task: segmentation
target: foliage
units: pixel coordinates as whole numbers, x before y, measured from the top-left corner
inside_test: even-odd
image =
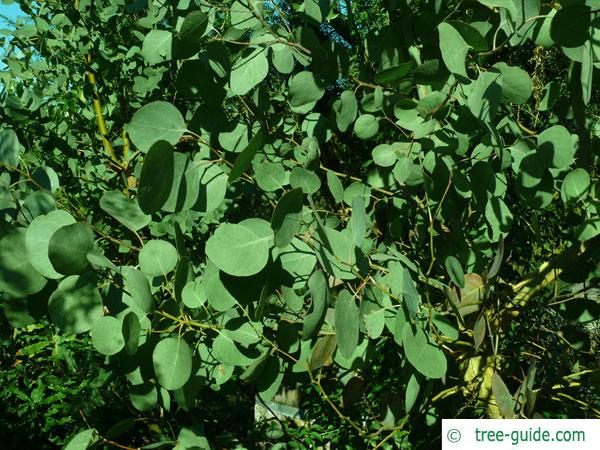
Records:
[[[203,448],[236,447],[308,448],[329,443],[338,448],[419,448],[437,441],[442,417],[600,417],[598,321],[599,198],[597,162],[600,128],[593,82],[600,64],[598,11],[588,2],[451,1],[206,0],[75,0],[71,2],[18,2],[30,19],[18,21],[8,35],[0,97],[0,293],[4,318],[15,331],[4,333],[8,401],[20,399],[12,414],[36,414],[76,434],[67,449],[95,446]],[[80,350],[94,346],[81,357],[96,364],[91,372],[57,370],[54,356],[27,360],[38,386],[64,384],[84,403],[38,409],[41,387],[23,389],[26,374],[14,359],[40,340]],[[289,422],[250,423],[252,400],[268,404],[282,388],[300,388],[305,421],[301,427]],[[106,421],[107,385],[119,399],[122,414]],[[63,443],[65,434],[47,425],[50,442]]]

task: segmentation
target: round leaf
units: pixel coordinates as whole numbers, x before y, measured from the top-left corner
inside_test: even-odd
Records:
[[[567,129],[561,125],[555,125],[545,130],[538,135],[538,153],[544,164],[548,167],[552,167],[562,169],[572,164],[574,159],[575,149],[571,135]]]
[[[182,291],[182,303],[189,308],[200,308],[206,302],[207,298],[204,285],[200,279],[196,279],[188,282],[184,287]]]
[[[172,45],[173,41],[171,32],[164,30],[160,30],[152,29],[145,37],[142,46],[141,54],[148,63],[148,64],[153,65],[159,64],[166,61],[170,61],[172,57]]]
[[[322,82],[316,78],[314,73],[309,71],[303,71],[293,76],[289,82],[290,105],[295,108],[315,102],[322,98],[325,92],[325,88]]]
[[[397,159],[395,151],[393,147],[387,144],[381,144],[373,149],[372,154],[373,160],[378,166],[383,167],[390,167],[394,165]]]
[[[230,88],[233,93],[239,95],[244,95],[265,79],[268,73],[269,67],[267,56],[267,50],[261,47],[256,49],[250,53],[236,61],[231,70],[230,77]]]
[[[93,326],[90,333],[92,339],[92,343],[98,352],[105,355],[114,355],[121,351],[125,345],[125,342],[122,330],[122,321],[115,317],[109,316],[104,316],[97,321]]]
[[[47,278],[54,279],[62,278],[64,276],[55,270],[51,262],[48,254],[50,237],[61,227],[75,223],[75,219],[66,211],[59,210],[50,212],[46,215],[38,216],[32,221],[27,229],[25,243],[28,259],[37,272]]]
[[[584,199],[586,197],[590,187],[591,181],[589,173],[584,168],[578,168],[566,174],[561,189],[561,198],[565,203],[569,203]]]
[[[102,299],[97,288],[93,277],[88,274],[80,276],[70,276],[61,281],[56,290],[50,297],[48,304],[48,311],[52,322],[62,330],[73,333],[82,333],[90,330],[97,320],[103,317],[103,306]]]
[[[174,269],[177,263],[178,257],[176,248],[169,242],[161,240],[151,240],[144,245],[139,254],[139,260],[140,270],[145,273],[152,276],[159,276],[166,275]]]
[[[290,185],[294,188],[300,188],[304,193],[308,194],[312,194],[316,192],[320,189],[321,185],[320,178],[313,172],[299,167],[295,167],[290,174]]]
[[[89,263],[87,258],[87,254],[94,249],[94,235],[92,229],[81,222],[61,227],[50,237],[48,248],[48,256],[54,269],[58,272],[65,275],[74,275],[82,273]]]
[[[209,258],[219,269],[228,274],[235,276],[248,276],[253,275],[259,272],[266,266],[269,256],[270,242],[273,238],[272,236],[259,236],[249,228],[239,224],[228,224],[226,223],[219,226],[213,235],[208,240],[206,244],[206,253]]]
[[[254,172],[256,181],[261,190],[267,192],[273,192],[283,187],[286,183],[285,171],[282,165],[269,162],[265,162],[254,165]]]
[[[40,275],[30,263],[26,256],[26,233],[25,229],[21,228],[12,230],[0,239],[0,291],[15,297],[25,297],[29,295],[34,294],[42,290],[46,284],[47,280]]]
[[[502,96],[503,100],[519,105],[526,103],[532,95],[532,80],[528,73],[524,70],[518,67],[509,66],[504,63],[498,63],[492,66],[501,72],[502,78],[501,84],[502,88]]]
[[[187,381],[191,375],[192,365],[192,351],[184,339],[166,338],[158,343],[153,351],[152,358],[154,370],[158,381],[162,387],[168,390],[175,390],[181,388]]]
[[[369,139],[375,136],[379,130],[379,125],[377,119],[373,115],[369,114],[364,114],[359,116],[354,125],[354,131],[358,138],[365,140]]]
[[[186,131],[186,127],[183,117],[177,108],[169,102],[157,101],[144,106],[135,113],[127,126],[127,130],[132,141],[139,150],[145,153],[151,148],[153,144],[161,140],[166,141],[172,145],[176,144]]]

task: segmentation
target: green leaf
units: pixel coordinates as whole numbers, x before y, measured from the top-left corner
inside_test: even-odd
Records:
[[[397,159],[395,149],[391,145],[387,144],[380,144],[373,149],[372,154],[373,160],[378,166],[383,167],[390,167],[395,164]]]
[[[219,143],[223,148],[224,150],[236,153],[240,153],[248,146],[249,140],[249,133],[250,127],[246,124],[242,122],[233,123],[228,124],[227,129],[220,132],[218,137]]]
[[[56,202],[53,196],[48,193],[41,191],[29,193],[22,203],[20,210],[20,215],[26,222],[30,222],[35,218],[40,215],[46,214],[56,209]]]
[[[316,270],[310,277],[308,281],[309,290],[311,298],[311,310],[305,315],[303,323],[302,340],[305,341],[312,339],[319,331],[325,318],[325,315],[329,298],[329,293],[325,276],[321,270]]]
[[[184,287],[182,293],[182,300],[183,304],[189,308],[199,308],[206,303],[207,298],[204,285],[200,279],[189,281]]]
[[[536,45],[546,47],[551,47],[555,44],[551,36],[552,21],[554,17],[558,10],[551,8],[548,13],[547,17],[541,20],[537,20],[534,28],[532,34],[532,39]]]
[[[365,140],[370,139],[378,133],[379,129],[379,124],[376,117],[370,114],[364,114],[360,115],[354,124],[354,131],[356,135],[359,139]]]
[[[293,108],[297,108],[309,104],[313,104],[322,98],[325,92],[325,88],[322,82],[316,78],[314,73],[309,71],[304,71],[294,75],[289,81],[289,88],[290,103]]]
[[[310,357],[309,364],[309,370],[313,371],[331,363],[334,352],[336,348],[336,337],[333,335],[326,335],[318,339]]]
[[[228,180],[230,182],[237,180],[246,170],[250,165],[254,157],[263,144],[263,134],[262,130],[259,130],[250,141],[247,146],[237,157],[231,169]]]
[[[581,4],[567,5],[558,10],[552,19],[550,33],[552,40],[560,46],[569,48],[578,47],[584,44],[590,38],[591,10],[589,6]]]
[[[169,273],[177,266],[178,256],[176,248],[169,242],[161,240],[150,240],[141,249],[138,257],[139,261],[140,270],[145,273],[152,276],[163,276]]]
[[[298,231],[302,223],[302,214],[304,197],[301,188],[296,188],[287,192],[282,196],[274,210],[271,222],[271,226],[273,230],[275,239],[275,245],[280,248],[287,246],[292,240]]]
[[[34,294],[42,290],[46,284],[47,280],[40,275],[29,262],[26,256],[26,232],[24,228],[20,228],[11,230],[0,239],[0,291],[16,297],[25,297],[29,295]]]
[[[312,194],[316,192],[320,189],[321,185],[320,179],[314,172],[299,167],[295,167],[290,174],[290,185],[294,188],[299,188],[306,194]]]
[[[378,339],[383,332],[385,325],[385,310],[372,303],[364,303],[360,306],[367,305],[371,305],[371,308],[367,309],[368,310],[362,312],[362,316],[364,321],[366,333],[370,339]]]
[[[96,433],[94,429],[87,429],[76,434],[68,443],[63,450],[85,450],[89,447],[92,442],[94,438]]]
[[[137,202],[131,200],[118,191],[108,191],[103,194],[100,200],[100,207],[107,213],[132,231],[137,231],[148,225],[152,220],[150,215],[147,215],[142,212]]]
[[[272,235],[266,237],[257,235],[253,230],[240,224],[234,224],[224,223],[219,226],[215,232],[208,240],[206,244],[206,253],[208,257],[219,269],[228,274],[235,276],[251,276],[261,271],[266,265],[269,258],[270,242],[273,238]]]
[[[270,401],[277,393],[282,383],[285,372],[280,366],[283,365],[276,356],[270,356],[264,364],[261,372],[260,377],[257,381],[257,390],[260,397],[263,401]]]
[[[247,347],[260,341],[262,332],[262,324],[258,323],[250,323],[247,319],[238,317],[229,319],[221,332],[225,336],[233,341],[238,343],[245,347]]]
[[[144,383],[131,386],[129,393],[130,400],[135,408],[139,411],[148,411],[157,406],[158,396],[157,386],[149,382]]]
[[[142,46],[141,54],[150,65],[153,65],[172,60],[172,53],[173,39],[170,31],[162,30],[151,30],[145,37]]]
[[[477,319],[473,327],[473,337],[475,350],[477,351],[483,342],[485,337],[486,331],[486,317],[482,313]]]
[[[566,203],[573,203],[585,199],[590,189],[591,181],[589,173],[584,168],[578,168],[566,174],[561,187],[561,198]]]
[[[432,321],[438,330],[444,335],[453,340],[457,340],[459,336],[459,332],[456,326],[447,318],[452,316],[445,316],[439,313],[432,313]]]
[[[19,162],[19,150],[20,146],[19,143],[18,138],[14,130],[10,129],[2,129],[0,132],[0,163],[5,164],[9,166],[17,167]]]
[[[175,298],[178,302],[182,302],[182,292],[187,282],[191,280],[193,276],[193,268],[190,262],[190,257],[182,255],[178,262],[176,269],[174,278],[173,291]]]
[[[415,404],[420,390],[420,385],[417,378],[413,372],[410,377],[406,387],[405,396],[405,411],[407,415],[411,411]]]
[[[163,388],[171,391],[181,388],[188,380],[191,374],[192,368],[192,351],[187,343],[184,339],[168,337],[161,340],[156,346],[152,354],[152,360],[155,374],[158,381]]]
[[[153,303],[153,299],[149,283],[147,277],[140,271],[132,267],[125,266],[127,267],[122,267],[123,282],[124,286],[123,303],[135,309],[138,309],[146,313],[152,312],[154,307]]]
[[[139,109],[133,116],[131,120],[127,125],[127,131],[132,142],[141,152],[145,153],[151,148],[153,144],[161,140],[166,141],[171,145],[175,145],[187,130],[185,124],[183,117],[177,108],[170,103],[162,101],[157,101],[146,105]]]
[[[297,238],[293,238],[290,244],[280,249],[278,257],[283,272],[281,281],[282,285],[291,287],[293,289],[301,289],[305,287],[315,267],[317,260],[316,256],[310,247],[303,241]]]
[[[271,55],[272,59],[272,63],[277,71],[283,74],[290,74],[294,69],[295,60],[294,59],[294,52],[291,46],[281,43],[276,43],[271,46],[272,51]]]
[[[353,296],[345,289],[339,293],[335,306],[335,332],[338,349],[343,357],[350,358],[356,350],[358,344],[360,320],[359,311],[355,303]]]
[[[586,40],[583,46],[582,59],[581,75],[580,77],[582,89],[582,95],[584,104],[589,104],[592,95],[593,85],[594,63],[594,52],[591,40]]]
[[[27,229],[25,239],[25,244],[27,256],[29,261],[36,271],[47,278],[55,279],[64,277],[54,269],[49,257],[49,242],[52,235],[61,227],[75,223],[75,219],[66,211],[58,210],[37,217],[32,221]]]
[[[357,196],[353,199],[352,206],[352,213],[348,225],[351,229],[354,243],[358,248],[368,234],[370,225],[368,216],[365,208],[364,199],[362,196]]]
[[[103,317],[103,306],[102,299],[97,289],[93,275],[87,273],[79,276],[75,275],[66,278],[59,283],[58,287],[50,297],[48,303],[48,312],[51,320],[57,327],[65,331],[78,334],[89,331],[98,320]]]
[[[197,10],[191,12],[185,17],[178,36],[177,43],[177,57],[180,59],[186,59],[191,57],[198,53],[202,47],[202,42],[201,38],[207,28],[209,20],[208,16],[201,11]]]
[[[429,343],[425,334],[421,328],[416,327],[413,332],[413,327],[409,325],[403,328],[403,346],[405,354],[408,360],[415,369],[426,377],[434,379],[442,378],[446,374],[447,362],[444,353],[437,347]]]
[[[492,72],[482,72],[476,81],[470,85],[470,91],[467,104],[474,116],[487,123],[492,122],[494,118],[499,105],[502,91],[502,79],[500,74]]]
[[[186,186],[187,196],[182,209],[185,209],[189,204],[196,211],[209,213],[220,207],[225,198],[228,184],[228,177],[218,164],[207,161],[192,162],[192,164],[186,173]]]
[[[356,278],[356,274],[352,270],[356,262],[356,253],[353,240],[349,233],[338,231],[328,227],[324,227],[323,232],[319,232],[320,238],[316,246],[318,251],[317,256],[322,265],[329,274],[336,278],[343,280],[348,280]]]
[[[499,375],[495,371],[491,378],[492,391],[497,405],[503,417],[510,419],[514,418],[514,412],[515,402],[512,395]]]
[[[410,326],[409,320],[404,307],[400,305],[397,309],[395,316],[393,316],[393,321],[390,326],[389,320],[390,322],[391,317],[385,317],[388,321],[386,325],[392,333],[394,340],[399,346],[403,346],[404,332],[404,328]]]
[[[304,13],[316,24],[320,24],[324,21],[328,14],[330,5],[329,4],[329,0],[304,0]]]
[[[237,300],[228,289],[224,283],[222,274],[216,266],[209,260],[206,265],[203,277],[208,303],[217,311],[226,311],[237,304]]]
[[[488,235],[492,241],[497,242],[501,237],[505,237],[509,232],[513,222],[513,215],[503,199],[497,197],[493,197],[486,203],[485,213],[488,226]]]
[[[223,334],[219,334],[213,341],[213,354],[216,359],[225,365],[232,366],[241,366],[243,367],[251,365],[260,355],[260,353],[253,351],[249,351],[242,349],[231,339]]]
[[[232,93],[239,95],[245,95],[253,88],[264,80],[268,74],[269,66],[267,55],[267,50],[261,47],[249,52],[245,52],[245,56],[237,60],[232,67],[230,75],[230,80],[229,85]]]
[[[286,183],[286,177],[284,168],[280,164],[269,162],[264,162],[253,165],[255,166],[253,167],[256,181],[260,189],[266,192],[273,192],[282,188]]]
[[[456,20],[452,20],[447,23],[452,25],[460,34],[469,46],[476,52],[486,52],[489,48],[488,43],[477,28],[465,22],[460,21]]]
[[[415,318],[417,314],[420,302],[420,297],[414,286],[412,278],[409,270],[398,262],[393,261],[388,264],[389,273],[387,280],[391,292],[401,298],[412,318]]]
[[[193,430],[189,428],[181,428],[178,436],[176,445],[174,450],[210,450],[211,448],[208,441],[203,433],[202,433],[197,430]]]
[[[347,90],[340,95],[340,98],[333,103],[332,108],[339,131],[345,132],[355,120],[358,112],[358,104],[353,91]]]
[[[575,152],[575,147],[570,133],[563,125],[555,125],[541,132],[537,137],[538,149],[538,154],[546,166],[562,169],[567,167],[573,163]]]
[[[331,171],[327,171],[327,183],[330,191],[336,203],[339,204],[343,201],[344,190],[343,186],[341,182],[335,173]]]
[[[451,255],[445,258],[444,265],[446,270],[451,279],[457,287],[464,288],[464,272],[461,264],[459,260],[454,256]]]
[[[135,354],[138,348],[140,337],[141,329],[141,325],[137,315],[135,312],[131,311],[124,316],[122,322],[122,333],[124,340],[124,348],[127,354],[131,355]]]
[[[468,79],[465,66],[465,62],[468,51],[471,48],[456,29],[450,23],[442,22],[438,26],[440,49],[444,63],[450,72],[459,76],[461,80]]]
[[[97,270],[98,268],[103,269],[109,269],[113,271],[118,271],[118,267],[111,261],[97,248],[94,249],[86,255],[86,256],[89,263],[92,264],[92,267]]]
[[[494,64],[493,68],[498,70],[501,74],[502,97],[503,101],[520,105],[526,103],[532,95],[532,82],[531,78],[527,72],[519,67],[509,66],[502,62]]]
[[[259,13],[261,9],[262,3],[256,0],[241,0],[244,2],[236,1],[230,6],[231,17],[231,23],[232,27],[242,30],[253,28],[260,23],[250,9],[249,6]]]
[[[409,61],[400,64],[397,66],[386,69],[377,73],[374,78],[375,83],[382,85],[393,84],[401,80],[411,71],[415,64],[411,61]]]
[[[87,225],[79,223],[63,226],[53,233],[49,241],[48,248],[48,256],[54,269],[58,272],[64,275],[73,275],[80,274],[88,265],[87,254],[94,248],[94,235],[92,229]]]
[[[144,158],[138,189],[138,203],[143,213],[147,214],[151,214],[160,210],[169,197],[173,183],[174,171],[174,163],[173,148],[167,141],[158,141],[151,146]]]
[[[125,347],[125,340],[123,334],[123,322],[116,317],[108,316],[104,316],[95,322],[90,332],[92,343],[96,350],[102,354],[108,356],[117,354]]]

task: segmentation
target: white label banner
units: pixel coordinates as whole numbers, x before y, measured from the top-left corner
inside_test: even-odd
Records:
[[[580,449],[600,449],[600,420],[590,419],[528,419],[524,420],[458,419],[442,419],[442,450],[503,450],[507,449],[522,450],[571,450],[576,446]]]

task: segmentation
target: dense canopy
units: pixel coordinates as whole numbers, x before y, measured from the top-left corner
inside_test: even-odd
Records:
[[[442,418],[600,417],[599,186],[600,113],[597,78],[600,65],[600,13],[594,1],[436,0],[72,0],[59,2],[2,0],[3,4],[19,3],[24,16],[1,32],[5,46],[0,81],[0,337],[12,350],[2,353],[3,366],[19,371],[54,348],[48,371],[55,370],[67,348],[92,349],[100,375],[89,381],[104,399],[62,415],[62,431],[44,431],[71,449],[84,449],[94,444],[125,448],[313,448],[328,443],[334,448],[427,448],[439,438]],[[270,420],[252,422],[254,404],[276,410],[284,393],[299,390],[302,421]],[[117,416],[100,416],[110,390],[118,394]],[[0,402],[15,404],[30,395],[6,389]],[[17,435],[18,420],[0,419],[0,426]],[[70,356],[71,373],[86,371]]]

